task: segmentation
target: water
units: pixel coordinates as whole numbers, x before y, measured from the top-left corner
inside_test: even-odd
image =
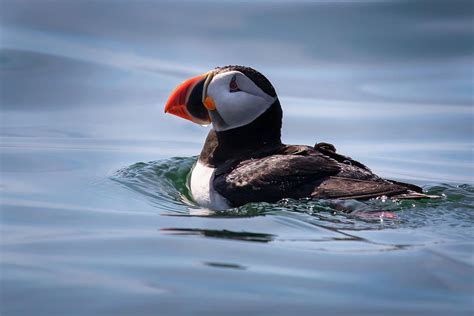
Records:
[[[1,161],[1,223],[0,310],[2,315],[210,315],[257,314],[269,315],[368,314],[471,315],[474,311],[473,115],[472,4],[466,1],[368,1],[364,2],[206,1],[200,2],[4,1],[0,3]],[[442,196],[437,201],[305,201],[284,200],[274,204],[256,203],[217,213],[194,205],[185,182],[209,129],[163,114],[163,106],[170,92],[180,81],[218,66],[232,63],[252,66],[264,73],[276,86],[284,111],[283,141],[295,144],[334,143],[339,151],[367,164],[379,175],[421,185],[428,193]]]

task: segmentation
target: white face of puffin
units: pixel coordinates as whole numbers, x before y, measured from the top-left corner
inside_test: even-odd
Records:
[[[238,71],[231,71],[215,75],[203,91],[203,101],[209,96],[215,110],[210,109],[209,112],[215,130],[219,131],[223,131],[243,126],[249,124],[262,114],[275,102],[276,98],[269,95],[263,91],[250,79],[242,73]]]
[[[165,106],[165,113],[169,113],[191,121],[198,124],[205,125],[212,122],[215,130],[220,131],[224,131],[240,127],[248,124],[252,122],[265,112],[278,98],[267,94],[261,89],[248,77],[242,72],[236,70],[232,70],[221,73],[212,71],[189,79],[180,84],[172,93]]]

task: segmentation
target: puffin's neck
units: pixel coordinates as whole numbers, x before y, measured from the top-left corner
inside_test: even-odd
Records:
[[[247,125],[237,128],[225,131],[218,132],[213,129],[209,132],[199,158],[201,162],[211,167],[216,167],[229,160],[239,158],[243,159],[251,157],[263,149],[282,146],[281,135],[282,111],[278,98],[271,107],[254,121]]]

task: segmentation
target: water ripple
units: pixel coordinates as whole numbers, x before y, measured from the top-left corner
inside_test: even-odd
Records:
[[[346,200],[338,200],[284,199],[276,203],[252,203],[224,211],[215,211],[199,207],[194,203],[187,184],[188,178],[196,157],[177,157],[158,161],[136,163],[128,167],[118,170],[111,178],[165,212],[161,215],[176,216],[191,216],[221,218],[262,216],[267,215],[282,216],[288,220],[292,219],[299,222],[333,230],[377,230],[383,228],[415,228],[428,226],[455,227],[474,227],[474,187],[468,184],[456,185],[445,184],[425,185],[424,189],[429,194],[443,196],[438,200],[429,200],[403,201],[384,199],[373,199],[368,201]],[[193,230],[170,229],[169,232],[184,234],[217,235]],[[229,236],[222,230],[221,235]]]

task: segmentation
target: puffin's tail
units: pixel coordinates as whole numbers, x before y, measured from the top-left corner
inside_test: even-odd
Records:
[[[332,179],[328,179],[324,185],[327,189],[324,193],[316,191],[311,196],[325,196],[329,194],[332,198],[358,198],[362,199],[371,198],[381,195],[386,195],[392,199],[437,199],[441,196],[434,195],[430,195],[423,193],[423,189],[417,185],[386,179],[384,184],[378,182],[364,181],[353,179],[344,179],[337,177],[332,177]],[[347,156],[342,155],[336,152],[335,146],[329,143],[321,142],[314,145],[315,149],[329,157],[341,163],[351,162],[350,164],[369,171],[371,170],[361,163]],[[341,196],[341,192],[352,192],[346,196]]]
[[[398,185],[406,187],[408,189],[406,193],[394,195],[389,198],[394,199],[404,199],[402,200],[409,199],[438,199],[441,197],[437,195],[430,195],[423,193],[423,189],[420,187],[416,185],[397,181],[393,180],[388,180],[388,181]]]
[[[402,200],[417,199],[438,199],[441,197],[437,195],[430,195],[423,193],[416,192],[409,190],[408,189],[407,193],[396,195],[389,197],[392,199]]]

